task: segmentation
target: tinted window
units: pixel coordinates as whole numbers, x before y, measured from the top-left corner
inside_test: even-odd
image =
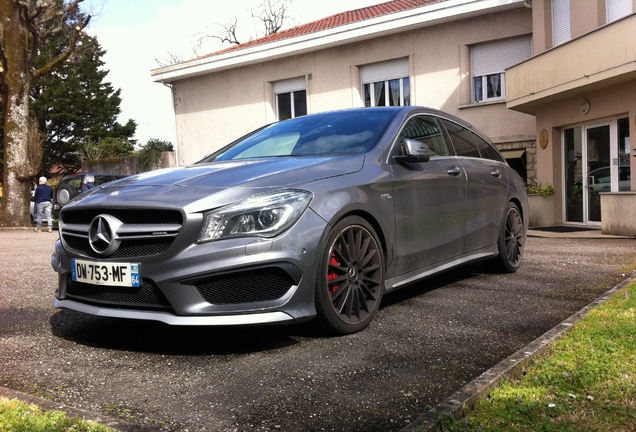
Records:
[[[100,176],[96,177],[93,183],[96,185],[100,185],[111,181],[114,179],[111,177],[98,177]]]
[[[489,143],[476,134],[473,134],[474,142],[477,146],[483,158],[487,158],[495,161],[504,162],[504,160],[500,153]]]
[[[273,124],[254,133],[202,161],[203,162],[263,157],[298,156],[311,156],[333,154],[354,154],[366,152],[373,148],[378,143],[397,111],[380,109],[348,111],[347,112],[329,113],[296,118]]]
[[[494,160],[500,162],[504,162],[504,159],[498,151],[488,142],[473,132],[459,125],[446,120],[442,120],[451,138],[455,151],[458,156],[477,157]]]
[[[457,156],[474,157],[479,158],[481,155],[478,148],[474,143],[474,134],[470,131],[455,123],[450,122],[446,120],[441,120],[446,128],[451,140]]]
[[[400,143],[406,138],[417,140],[428,145],[431,156],[444,156],[451,155],[443,135],[442,128],[435,117],[423,116],[419,116],[413,118],[408,121],[402,130],[398,138],[398,143]]]

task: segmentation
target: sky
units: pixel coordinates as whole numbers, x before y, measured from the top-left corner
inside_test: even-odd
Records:
[[[195,50],[196,43],[202,34],[220,34],[221,26],[227,24],[236,16],[240,30],[244,30],[240,36],[246,40],[251,36],[262,36],[262,23],[253,20],[250,11],[255,11],[263,4],[263,0],[232,0],[226,3],[218,0],[87,0],[82,3],[84,11],[93,14],[88,32],[91,36],[95,36],[106,53],[102,58],[109,73],[105,79],[116,89],[121,89],[121,114],[118,121],[123,124],[130,118],[138,122],[135,138],[141,146],[152,138],[168,141],[176,145],[175,121],[170,89],[162,84],[151,81],[150,70],[162,67],[158,61],[166,61],[170,53],[178,54],[185,60],[231,46],[207,37],[204,44]],[[388,0],[288,0],[290,20],[286,23],[285,28],[309,22],[341,12],[381,3]]]

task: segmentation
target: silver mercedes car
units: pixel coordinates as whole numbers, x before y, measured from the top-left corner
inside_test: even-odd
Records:
[[[488,138],[462,120],[442,112],[417,106],[355,109],[313,114],[264,126],[190,166],[149,172],[112,182],[78,196],[59,212],[59,238],[51,262],[60,277],[54,300],[54,306],[101,316],[160,321],[172,325],[256,325],[300,322],[312,319],[331,334],[347,334],[366,328],[376,314],[384,294],[440,272],[480,260],[498,272],[515,272],[521,264],[528,223],[528,208],[524,182],[509,166]]]

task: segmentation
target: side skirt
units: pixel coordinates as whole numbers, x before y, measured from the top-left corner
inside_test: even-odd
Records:
[[[496,244],[491,247],[485,248],[460,257],[409,272],[386,280],[385,283],[385,292],[390,292],[417,281],[421,279],[426,278],[453,268],[473,262],[492,258],[498,255]]]

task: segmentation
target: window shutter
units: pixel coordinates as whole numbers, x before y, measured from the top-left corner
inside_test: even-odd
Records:
[[[364,84],[400,78],[409,77],[409,62],[408,58],[395,60],[363,66],[361,72],[362,83]]]
[[[525,36],[519,38],[509,39],[491,42],[481,44],[471,47],[471,70],[473,76],[484,76],[499,73],[503,73],[505,69],[529,58],[532,56],[531,36]]]
[[[571,40],[571,30],[570,23],[571,25],[570,12],[570,0],[552,0],[553,40],[553,46],[556,46]]]
[[[297,91],[306,90],[306,86],[305,77],[302,77],[285,80],[274,82],[274,94],[288,93]]]
[[[628,15],[632,13],[632,0],[607,0],[607,9],[608,23],[610,23]]]

